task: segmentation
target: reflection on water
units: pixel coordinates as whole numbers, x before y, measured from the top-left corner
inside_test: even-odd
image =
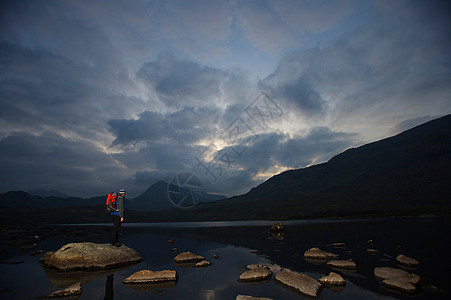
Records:
[[[332,271],[339,273],[346,279],[346,286],[340,288],[324,287],[321,292],[321,299],[420,299],[445,298],[449,295],[447,277],[449,260],[450,242],[442,238],[447,236],[448,220],[387,219],[383,220],[312,222],[285,222],[285,235],[276,237],[267,232],[272,222],[237,222],[207,223],[203,227],[198,223],[188,226],[172,223],[165,226],[152,224],[129,224],[123,228],[122,241],[128,246],[138,251],[145,259],[141,263],[119,269],[96,272],[78,272],[62,273],[42,268],[37,262],[39,258],[22,253],[13,254],[8,260],[24,260],[25,264],[10,266],[1,266],[0,287],[8,287],[0,293],[0,298],[23,299],[33,298],[77,282],[82,282],[83,293],[80,299],[117,299],[235,299],[238,294],[288,300],[302,298],[299,294],[271,280],[258,284],[241,283],[237,280],[248,264],[265,264],[274,268],[289,268],[318,279]],[[421,267],[409,271],[421,276],[421,290],[417,295],[409,296],[386,289],[374,278],[373,269],[379,266],[399,267],[393,258],[400,252],[422,261]],[[126,285],[121,282],[132,274],[143,269],[158,270],[176,270],[180,276],[177,283],[158,285]],[[303,253],[312,247],[318,247],[326,251],[338,254],[341,259],[352,259],[358,264],[357,272],[333,270],[322,261],[304,260]],[[39,245],[40,249],[55,250],[68,242],[84,241],[103,242],[108,240],[110,223],[107,228],[98,225],[86,226],[89,234],[83,237],[66,236],[49,239]],[[173,247],[204,256],[213,265],[201,269],[190,266],[179,266],[172,261],[178,252],[170,251]],[[369,255],[366,251],[370,247],[379,250],[379,255]],[[336,242],[346,242],[346,246],[332,247]],[[367,240],[374,240],[374,245],[369,245]],[[170,238],[174,244],[166,243]]]

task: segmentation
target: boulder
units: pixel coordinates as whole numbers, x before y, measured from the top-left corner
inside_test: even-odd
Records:
[[[319,279],[319,282],[323,283],[321,284],[332,285],[336,285],[341,286],[346,285],[346,282],[344,278],[340,275],[334,272],[330,272],[329,275],[323,277]]]
[[[181,252],[183,253],[179,253],[174,259],[175,262],[178,263],[182,263],[199,262],[204,260],[206,259],[202,256],[194,254],[190,252]]]
[[[236,298],[236,300],[273,300],[272,298],[256,297],[245,295],[238,295]]]
[[[400,264],[409,267],[418,267],[420,263],[416,259],[408,257],[402,254],[401,254],[396,257],[396,261]]]
[[[420,280],[420,278],[418,275],[409,273],[403,270],[389,267],[379,267],[374,269],[374,273],[377,278],[381,279],[382,284],[388,287],[407,293],[412,294],[417,292],[417,288],[416,286]]]
[[[50,294],[44,296],[38,297],[41,298],[54,298],[69,297],[78,296],[82,294],[82,290],[81,283],[76,283],[64,289],[56,291]]]
[[[313,297],[317,297],[319,293],[321,285],[318,281],[304,274],[296,273],[288,270],[284,270],[279,273],[275,276],[275,280],[278,281],[287,286],[295,289],[301,293]]]
[[[131,284],[140,283],[160,283],[164,282],[177,281],[178,277],[178,273],[174,270],[153,271],[149,270],[142,270],[133,274],[124,280],[123,283]]]
[[[333,260],[326,263],[327,266],[334,268],[344,269],[353,270],[357,269],[357,266],[355,262],[350,259],[348,260]]]
[[[59,271],[90,270],[99,270],[110,269],[139,262],[143,260],[139,253],[134,250],[123,245],[119,247],[115,247],[108,244],[97,244],[89,242],[85,242],[81,243],[71,243],[67,244],[52,254],[44,254],[40,261],[44,266],[53,268]]]
[[[238,281],[245,282],[249,282],[266,280],[271,278],[273,273],[272,273],[268,267],[264,266],[256,266],[251,269],[241,274],[238,280]]]
[[[318,248],[315,247],[308,250],[304,253],[304,258],[311,259],[334,259],[338,257],[338,255],[324,251]]]

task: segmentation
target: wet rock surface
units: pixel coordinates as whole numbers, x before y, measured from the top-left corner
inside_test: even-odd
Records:
[[[183,253],[179,253],[174,259],[175,262],[178,263],[186,263],[199,262],[204,260],[206,259],[202,256],[189,252],[181,252]]]
[[[50,294],[44,296],[38,297],[41,298],[54,298],[71,297],[78,296],[82,294],[82,288],[81,283],[76,283],[64,289],[56,291]]]
[[[398,290],[405,293],[412,294],[416,293],[418,290],[416,285],[420,282],[420,276],[403,271],[405,270],[388,267],[379,267],[374,269],[374,274],[376,278],[380,279],[382,284],[390,288]]]
[[[239,278],[238,281],[242,282],[261,281],[266,280],[271,278],[273,274],[271,270],[268,267],[260,265],[251,265],[252,267],[251,269],[242,273]]]
[[[342,286],[346,285],[346,281],[342,276],[337,273],[333,272],[330,272],[329,275],[323,277],[319,279],[319,282],[326,285]]]
[[[371,255],[375,255],[379,254],[379,251],[375,249],[371,248],[368,248],[367,251],[367,253]]]
[[[356,263],[352,260],[348,259],[350,260],[332,260],[326,263],[327,266],[334,268],[344,269],[351,270],[356,270],[357,268],[357,267]]]
[[[409,257],[406,256],[402,254],[401,254],[396,257],[396,261],[400,264],[404,266],[410,267],[414,268],[419,266],[421,264],[416,259]]]
[[[133,274],[124,280],[123,283],[128,283],[132,284],[141,283],[159,283],[173,281],[177,281],[178,277],[178,273],[174,270],[153,271],[149,270],[142,270]]]
[[[54,253],[45,253],[42,257],[40,261],[44,266],[53,268],[59,271],[88,270],[98,270],[109,269],[136,263],[143,260],[139,253],[134,250],[123,245],[119,247],[115,247],[108,244],[99,244],[88,242],[82,243],[71,243],[67,244]]]
[[[276,281],[278,281],[287,286],[295,289],[301,293],[309,296],[314,297],[318,296],[320,290],[321,284],[316,280],[304,274],[298,273],[291,271],[285,270],[278,273],[275,277]]]
[[[198,268],[207,267],[211,265],[211,262],[205,260],[198,262],[193,266]]]
[[[308,250],[304,253],[304,257],[308,259],[334,259],[338,257],[338,255],[324,251],[318,248],[315,247]]]

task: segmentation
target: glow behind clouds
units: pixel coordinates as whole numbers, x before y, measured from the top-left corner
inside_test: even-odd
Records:
[[[345,149],[389,136],[431,119],[451,112],[451,43],[450,5],[444,1],[229,1],[2,1],[0,6],[0,190],[56,189],[74,196],[102,195],[123,186],[128,188],[130,196],[139,194],[158,180],[169,180],[178,173],[189,172],[198,175],[207,191],[231,195],[243,193],[272,175],[287,169],[300,168],[327,160]],[[218,181],[212,182],[197,165],[197,158],[231,151],[234,144],[220,136],[240,116],[253,129],[240,138],[256,137],[241,157],[235,157]],[[245,109],[264,90],[283,111],[283,115],[270,121],[268,129],[258,128],[246,117]]]

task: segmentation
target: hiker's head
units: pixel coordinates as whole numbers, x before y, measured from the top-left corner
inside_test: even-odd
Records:
[[[126,192],[127,191],[123,188],[121,188],[119,192],[119,194],[122,194],[120,195],[125,196]]]

